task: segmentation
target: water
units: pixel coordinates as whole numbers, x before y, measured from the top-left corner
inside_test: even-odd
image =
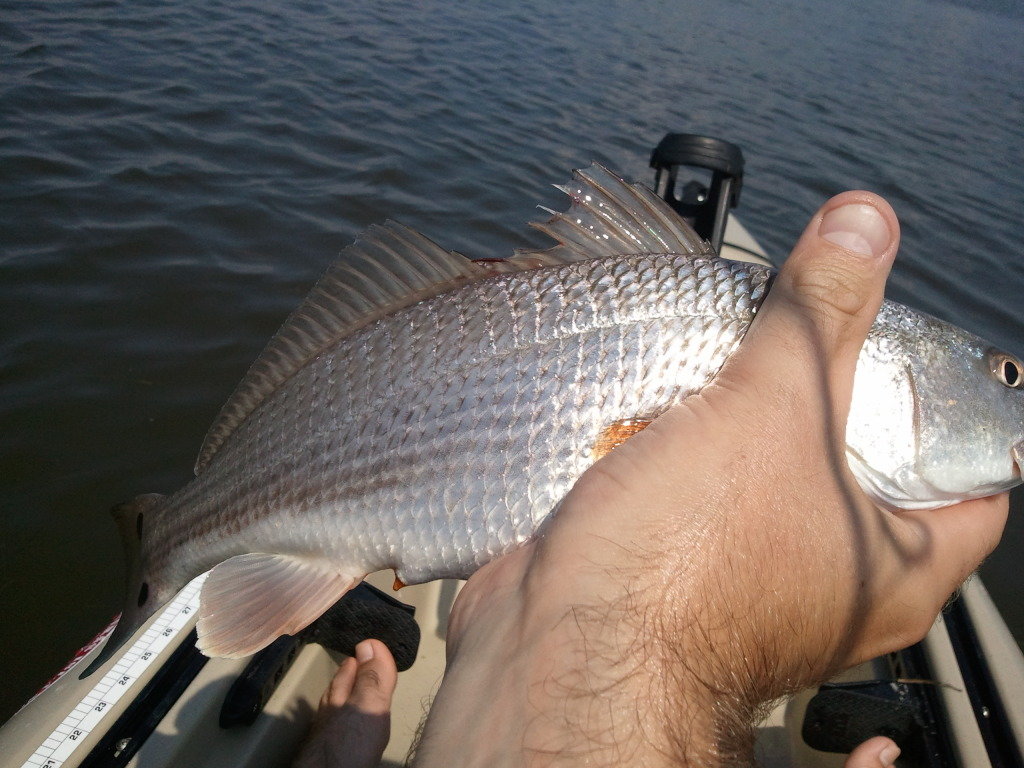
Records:
[[[141,492],[173,490],[187,478],[206,427],[253,357],[333,256],[367,225],[391,216],[468,255],[508,255],[513,247],[544,242],[524,226],[538,204],[563,205],[552,185],[592,159],[644,180],[649,150],[667,129],[721,135],[743,146],[748,162],[740,213],[768,250],[780,258],[825,196],[854,186],[878,190],[894,204],[903,222],[904,244],[889,295],[968,328],[1015,352],[1024,353],[1022,223],[1024,19],[1013,0],[833,2],[559,2],[500,0],[477,7],[427,1],[414,4],[99,1],[66,3],[49,1],[3,4],[0,16],[0,611],[1,720],[19,705],[120,607],[121,548],[106,509]],[[1024,637],[1024,614],[1016,572],[1024,550],[1024,511],[1018,510],[1005,539],[983,574],[1019,639]]]

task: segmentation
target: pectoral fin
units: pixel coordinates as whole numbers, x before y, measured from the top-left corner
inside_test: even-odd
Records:
[[[214,568],[202,587],[197,628],[198,635],[197,648],[210,657],[241,658],[259,651],[281,635],[298,633],[316,619],[362,578],[341,573],[325,561],[288,555],[253,553],[230,558]]]

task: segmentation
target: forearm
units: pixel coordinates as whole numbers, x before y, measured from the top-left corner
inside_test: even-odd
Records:
[[[749,709],[740,705],[741,697],[711,688],[693,672],[724,668],[722,660],[702,658],[707,653],[677,636],[669,649],[659,615],[636,604],[572,606],[540,616],[516,603],[516,595],[495,598],[489,607],[487,621],[476,623],[462,633],[430,713],[416,756],[414,766],[560,766],[564,765],[737,766],[751,764]],[[694,655],[681,664],[680,659],[689,643]]]

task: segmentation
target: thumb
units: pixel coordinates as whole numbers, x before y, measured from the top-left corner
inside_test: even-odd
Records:
[[[885,281],[898,248],[899,226],[893,209],[880,197],[868,192],[846,192],[827,201],[811,220],[791,254],[779,272],[745,340],[722,373],[728,377],[731,364],[743,370],[737,379],[750,380],[752,371],[756,371],[755,379],[771,386],[773,374],[788,391],[794,386],[825,387],[832,395],[832,412],[845,424],[857,356],[882,301]],[[819,392],[792,393],[811,401],[821,398]],[[793,372],[819,371],[820,377],[802,375],[794,377]]]

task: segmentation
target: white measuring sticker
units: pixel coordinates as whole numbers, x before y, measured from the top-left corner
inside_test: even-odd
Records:
[[[25,762],[21,768],[59,768],[74,752],[88,734],[95,730],[112,712],[114,704],[124,696],[147,669],[155,663],[159,654],[180,635],[198,609],[200,589],[208,574],[204,573],[194,579],[167,605],[136,642],[131,646]]]

